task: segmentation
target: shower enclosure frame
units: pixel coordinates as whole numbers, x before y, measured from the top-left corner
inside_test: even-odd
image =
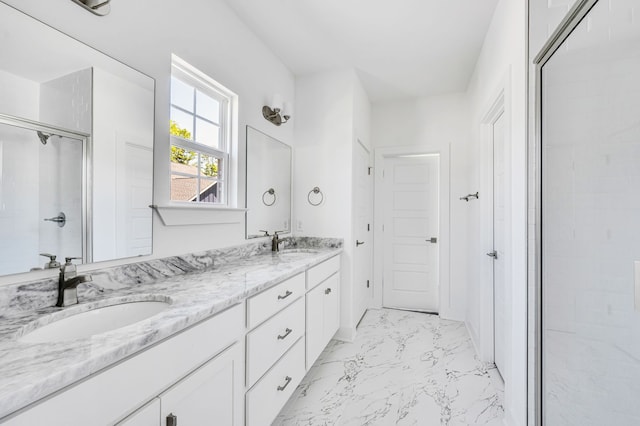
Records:
[[[83,162],[82,171],[82,207],[81,218],[82,240],[82,263],[88,263],[92,262],[92,204],[93,206],[91,189],[93,184],[92,153],[92,142],[91,135],[87,133],[75,130],[71,130],[15,116],[4,114],[0,114],[0,124],[8,125],[38,132],[48,133],[81,141],[82,143]],[[62,254],[66,256],[71,257],[71,254]]]
[[[542,99],[543,90],[542,83],[542,70],[544,66],[591,10],[600,0],[577,0],[537,55],[533,62],[535,66],[535,87],[534,91],[535,101],[535,137],[533,141],[535,145],[535,157],[529,160],[530,170],[535,170],[535,175],[531,176],[535,181],[535,264],[528,267],[535,267],[535,278],[534,323],[534,368],[533,372],[534,390],[534,425],[543,426],[543,407],[544,385],[542,376],[543,356],[542,327],[543,323],[542,298],[543,294],[542,279],[542,231],[543,227],[542,216]]]

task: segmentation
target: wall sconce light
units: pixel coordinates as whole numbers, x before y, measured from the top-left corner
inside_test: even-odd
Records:
[[[94,14],[100,16],[104,16],[110,13],[111,8],[110,7],[110,0],[71,0],[75,3]]]
[[[267,120],[277,126],[287,122],[291,117],[291,116],[285,113],[289,111],[286,104],[283,112],[282,104],[283,106],[282,98],[276,94],[273,99],[271,107],[266,105],[262,109],[263,117]]]
[[[262,107],[262,111],[264,118],[272,123],[277,126],[279,126],[283,123],[285,123],[291,118],[290,115],[281,115],[281,109],[276,107],[272,108],[266,105]]]

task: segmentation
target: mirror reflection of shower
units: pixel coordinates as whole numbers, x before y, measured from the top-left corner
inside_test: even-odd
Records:
[[[86,256],[87,250],[86,213],[86,150],[87,139],[86,135],[11,116],[0,115],[0,275],[43,269],[44,263],[38,253],[53,253],[59,256]]]

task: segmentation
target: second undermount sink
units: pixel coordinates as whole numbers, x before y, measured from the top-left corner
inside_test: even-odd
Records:
[[[285,249],[278,252],[278,256],[282,258],[300,258],[305,257],[311,254],[317,254],[321,251],[313,249]]]
[[[148,300],[121,302],[73,313],[73,308],[69,308],[70,314],[59,319],[52,318],[43,325],[37,326],[31,331],[26,332],[17,340],[27,343],[38,343],[55,342],[89,337],[127,326],[151,317],[167,309],[170,305],[170,300]],[[74,307],[82,310],[82,306]],[[53,315],[65,313],[61,311]]]

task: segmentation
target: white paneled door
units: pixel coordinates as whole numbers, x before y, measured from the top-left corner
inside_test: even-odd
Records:
[[[492,128],[493,163],[493,250],[487,254],[493,258],[494,320],[494,361],[503,378],[506,371],[506,354],[507,320],[506,309],[505,240],[505,195],[504,191],[505,185],[505,168],[504,153],[505,149],[504,114],[502,114],[494,122]]]
[[[384,258],[383,303],[385,307],[431,312],[439,312],[439,272],[438,268],[439,246],[439,155],[435,155],[391,157],[385,158],[383,175],[384,185]]]
[[[373,208],[372,195],[373,190],[371,169],[369,165],[369,152],[359,141],[355,143],[354,171],[355,189],[354,200],[356,248],[354,253],[355,261],[354,316],[355,321],[357,324],[364,314],[372,299],[372,272],[373,262],[372,213]]]

